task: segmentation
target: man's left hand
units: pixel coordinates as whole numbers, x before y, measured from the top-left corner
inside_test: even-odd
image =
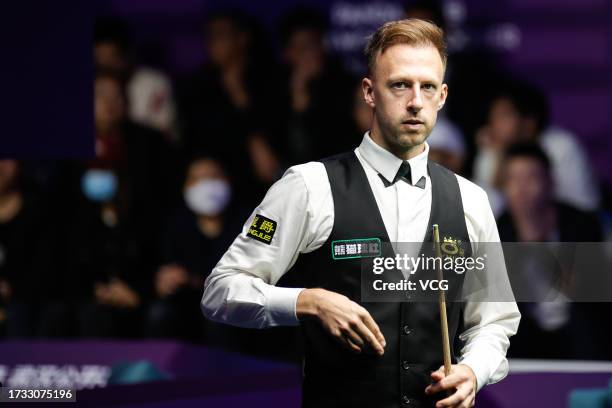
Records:
[[[471,368],[463,364],[451,365],[451,373],[446,377],[443,366],[431,374],[431,378],[434,383],[425,388],[425,392],[428,396],[442,391],[446,391],[450,393],[448,397],[437,402],[435,408],[449,407],[464,408],[473,407],[475,403],[475,397],[477,386],[477,381],[474,373]]]

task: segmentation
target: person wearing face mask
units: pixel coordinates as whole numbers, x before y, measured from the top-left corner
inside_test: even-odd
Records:
[[[155,299],[148,310],[146,334],[152,337],[170,337],[193,341],[203,341],[209,345],[249,354],[271,356],[289,359],[295,357],[293,348],[297,333],[293,328],[278,328],[267,332],[224,325],[203,319],[198,309],[205,278],[215,265],[219,258],[241,230],[243,220],[248,217],[248,213],[234,201],[232,183],[220,161],[210,156],[197,154],[187,162],[183,187],[183,204],[168,218],[161,243],[161,262],[154,279]]]
[[[106,203],[111,201],[116,194],[118,185],[117,177],[112,170],[92,168],[86,171],[83,175],[81,181],[81,185],[83,193],[90,201],[97,202]]]
[[[197,156],[188,160],[183,187],[183,203],[167,220],[160,246],[162,259],[154,279],[155,298],[148,311],[146,332],[148,336],[159,337],[177,337],[189,340],[198,340],[202,338],[203,322],[197,311],[199,300],[199,292],[205,277],[202,272],[210,270],[225,247],[230,243],[240,226],[225,215],[232,199],[232,187],[229,179],[219,161],[211,157]]]
[[[207,55],[206,62],[193,72],[178,81],[178,108],[182,138],[181,143],[184,152],[204,151],[221,159],[234,178],[235,192],[244,201],[255,201],[264,193],[266,188],[276,180],[279,166],[275,151],[279,134],[280,84],[274,60],[259,24],[250,16],[236,10],[219,9],[209,14],[206,18],[204,26],[203,47]],[[224,135],[219,138],[212,135]]]
[[[80,180],[82,200],[76,211],[73,225],[69,232],[67,266],[71,277],[70,281],[75,293],[79,295],[74,300],[74,308],[77,320],[78,334],[87,337],[137,337],[141,335],[142,306],[145,302],[147,292],[145,275],[147,268],[144,246],[139,238],[138,229],[127,215],[125,197],[125,180],[119,176],[116,168],[104,166],[99,161],[84,170]]]
[[[127,116],[124,82],[117,74],[107,71],[98,71],[94,79],[94,109],[95,155],[90,160],[69,162],[65,167],[61,178],[67,192],[62,214],[70,220],[68,244],[64,255],[66,267],[71,277],[72,293],[78,293],[72,299],[79,334],[86,336],[140,336],[142,332],[141,310],[150,292],[148,275],[157,263],[155,248],[159,231],[159,222],[165,209],[172,204],[173,198],[168,187],[173,184],[174,152],[158,131],[133,123]]]

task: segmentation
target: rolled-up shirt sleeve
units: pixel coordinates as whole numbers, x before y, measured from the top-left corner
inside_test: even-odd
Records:
[[[500,240],[494,216],[484,192],[480,189],[481,198],[475,202],[481,203],[481,209],[472,213],[479,214],[482,218],[472,224],[480,226],[475,232],[478,239],[475,243],[475,256],[483,255],[484,248],[499,251],[497,258],[500,262],[496,263],[495,270],[489,271],[487,279],[495,279],[495,282],[486,283],[504,294],[503,301],[496,301],[492,298],[485,297],[484,301],[466,301],[463,314],[465,330],[460,334],[460,338],[463,342],[459,363],[469,366],[477,377],[477,390],[488,384],[498,382],[506,376],[509,368],[506,354],[510,343],[509,338],[517,332],[520,319],[520,313],[516,304],[511,298],[511,289],[501,251]]]
[[[299,321],[296,314],[296,304],[298,296],[303,288],[288,288],[274,286],[278,281],[294,264],[300,252],[304,252],[313,240],[310,230],[312,214],[309,203],[309,192],[302,176],[295,166],[289,169],[268,191],[262,202],[252,213],[244,225],[241,232],[207,278],[205,282],[201,305],[204,315],[211,320],[243,327],[260,328],[285,325],[298,325]],[[256,216],[259,221],[268,219],[268,231],[272,238],[268,243],[247,234]]]

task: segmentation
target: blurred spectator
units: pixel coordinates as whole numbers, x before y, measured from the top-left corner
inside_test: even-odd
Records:
[[[296,348],[297,330],[285,327],[268,330],[246,329],[217,323],[204,319],[199,309],[204,280],[234,239],[242,230],[243,222],[249,216],[233,197],[234,189],[226,171],[219,161],[206,155],[195,155],[188,163],[183,189],[184,203],[169,218],[165,228],[161,245],[162,261],[155,277],[155,298],[148,311],[146,335],[154,337],[172,337],[193,341],[203,340],[206,344],[230,350],[279,358],[297,358],[299,353]]]
[[[138,220],[144,228],[143,233],[148,234],[162,212],[171,207],[178,201],[176,195],[171,194],[179,178],[176,169],[177,158],[174,149],[169,145],[158,131],[132,122],[126,115],[126,105],[123,85],[120,79],[112,74],[102,72],[97,75],[95,80],[94,95],[95,99],[94,108],[96,139],[94,164],[113,167],[117,170],[119,178],[126,183],[124,194],[125,209],[133,220]]]
[[[546,155],[537,144],[523,144],[511,145],[507,150],[502,165],[502,186],[507,199],[507,210],[498,218],[498,228],[502,242],[598,242],[603,238],[597,217],[555,200],[552,188],[550,163]],[[607,329],[603,329],[597,316],[603,317],[602,306],[568,303],[560,292],[557,301],[534,303],[523,302],[520,306],[523,316],[518,334],[513,339],[511,350],[512,356],[527,358],[572,358],[589,356],[603,359],[607,350],[606,339],[610,339],[610,333],[604,333]],[[539,283],[536,275],[529,280],[534,286]]]
[[[596,210],[599,205],[598,182],[591,170],[586,153],[573,135],[568,131],[549,124],[549,113],[546,98],[539,90],[524,83],[512,82],[505,84],[500,92],[491,102],[487,124],[478,132],[477,139],[479,149],[474,165],[474,180],[487,190],[494,212],[499,213],[504,206],[498,188],[498,168],[505,149],[513,143],[524,141],[539,143],[550,159],[551,165],[551,174],[555,196],[560,200],[586,211]]]
[[[0,160],[0,332],[10,337],[24,337],[65,335],[67,329],[65,325],[66,311],[61,305],[62,296],[65,283],[57,267],[56,251],[50,219],[37,194],[25,190],[20,172],[21,165],[16,160]]]
[[[129,220],[121,216],[120,182],[112,169],[90,169],[84,173],[82,181],[83,193],[90,202],[82,205],[75,216],[68,244],[69,258],[67,263],[74,295],[71,299],[77,313],[79,335],[87,337],[136,337],[141,334],[142,308],[147,290],[146,278],[149,253],[145,252],[136,230]]]
[[[150,289],[148,276],[157,262],[154,251],[161,217],[165,209],[172,203],[169,185],[173,182],[173,153],[159,132],[133,123],[125,116],[125,100],[120,80],[112,74],[100,73],[95,78],[94,94],[95,128],[96,133],[95,158],[85,163],[76,163],[69,172],[71,185],[80,188],[70,231],[67,256],[67,265],[76,296],[72,299],[79,313],[80,333],[86,336],[103,336],[140,335],[141,310]]]
[[[171,80],[166,74],[154,68],[137,65],[132,54],[132,47],[128,29],[122,21],[116,18],[100,18],[95,22],[94,33],[94,62],[97,70],[112,72],[121,77],[126,82],[127,112],[130,119],[135,122],[161,131],[165,136],[172,140],[176,140],[176,111]]]
[[[311,9],[299,8],[285,16],[280,25],[280,31],[283,60],[285,64],[284,89],[287,91],[284,118],[288,121],[284,145],[285,160],[291,165],[321,158],[342,152],[354,147],[361,138],[350,139],[351,110],[353,95],[353,81],[337,59],[331,57],[326,51],[324,41],[327,24],[323,16]]]
[[[498,220],[498,228],[503,241],[525,241],[596,242],[601,241],[602,236],[598,221],[592,214],[584,212],[558,200],[554,195],[551,170],[552,166],[543,149],[536,144],[530,143],[521,143],[510,146],[506,151],[502,164],[501,178],[503,191],[507,199],[507,210]]]
[[[205,43],[209,61],[196,72],[183,80],[179,99],[185,151],[206,151],[220,158],[232,172],[237,184],[237,189],[250,202],[256,202],[268,186],[280,176],[277,158],[269,142],[278,124],[278,114],[279,94],[275,72],[271,56],[262,44],[261,34],[256,25],[246,16],[236,11],[222,11],[209,16],[205,25]]]
[[[161,252],[162,262],[155,276],[155,299],[149,310],[147,335],[158,337],[177,337],[190,340],[201,339],[205,322],[199,310],[199,305],[204,279],[240,231],[247,214],[232,205],[232,186],[227,174],[218,161],[207,156],[196,156],[188,162],[183,189],[184,202],[167,220],[162,237]],[[217,334],[224,332],[224,328],[206,321],[206,340],[211,343],[222,344]]]
[[[458,174],[463,174],[463,168],[466,154],[463,133],[444,115],[439,113],[435,126],[427,139],[427,142],[430,148],[429,153],[429,158],[434,161],[444,166]]]

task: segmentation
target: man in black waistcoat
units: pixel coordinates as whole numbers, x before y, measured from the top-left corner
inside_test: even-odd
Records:
[[[468,256],[483,250],[479,243],[500,241],[496,226],[485,192],[474,184],[427,159],[429,148],[426,142],[449,90],[443,82],[446,56],[442,30],[423,20],[411,19],[385,23],[371,37],[366,48],[369,72],[362,82],[365,100],[374,112],[373,124],[356,150],[322,160],[291,167],[270,190],[244,226],[242,231],[207,279],[201,305],[206,317],[220,322],[258,328],[286,325],[301,325],[305,347],[302,407],[473,407],[476,392],[486,384],[500,381],[508,372],[506,354],[510,337],[516,332],[520,318],[515,302],[448,302],[447,309],[452,365],[448,376],[441,367],[443,359],[438,304],[432,301],[367,301],[363,297],[363,262],[372,259],[368,251],[382,249],[377,255],[389,254],[389,242],[423,243],[432,242],[431,226],[438,224],[445,244],[460,244]],[[505,269],[499,276],[507,282]]]

